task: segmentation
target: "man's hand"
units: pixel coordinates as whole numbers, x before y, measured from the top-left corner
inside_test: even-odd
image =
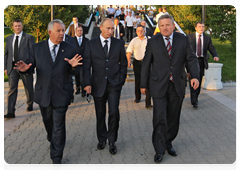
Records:
[[[131,63],[132,64],[130,59],[128,62],[128,67],[131,67]]]
[[[140,88],[141,92],[141,94],[144,94],[145,96],[146,92],[146,88]]]
[[[218,63],[219,59],[218,57],[214,57],[214,61],[217,61]]]
[[[83,89],[89,94],[91,93],[91,86],[87,86]]]
[[[81,65],[83,64],[78,62],[82,60],[81,55],[76,54],[72,59],[64,58],[64,60],[68,62],[72,67],[75,67],[79,65]]]
[[[199,86],[199,82],[198,79],[194,78],[192,79],[191,80],[191,85],[195,91]]]
[[[16,67],[14,67],[15,70],[19,70],[21,72],[25,72],[30,68],[32,64],[31,63],[29,64],[24,63],[21,59],[20,61],[19,61],[16,63],[15,64]]]
[[[7,75],[7,70],[4,70],[5,75]]]

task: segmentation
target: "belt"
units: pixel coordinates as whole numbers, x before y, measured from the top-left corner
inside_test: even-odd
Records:
[[[134,60],[139,62],[143,62],[143,58],[142,60],[138,60],[134,58]]]

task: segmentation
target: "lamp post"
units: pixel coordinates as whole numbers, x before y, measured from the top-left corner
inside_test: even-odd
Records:
[[[51,21],[54,20],[54,7],[55,9],[54,5],[51,5]]]
[[[205,5],[202,5],[202,21],[204,25],[205,23],[205,17],[206,9]]]

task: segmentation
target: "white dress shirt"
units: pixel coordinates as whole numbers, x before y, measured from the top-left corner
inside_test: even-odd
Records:
[[[20,42],[22,37],[23,31],[18,35],[14,34],[12,45],[13,55],[12,57],[14,62],[14,47],[16,36],[20,36],[18,38],[18,48],[19,50]]]
[[[198,49],[198,45],[199,33],[196,32],[196,56],[199,57],[203,57],[203,32],[201,35],[201,56],[198,56],[197,53]]]
[[[76,36],[78,42],[79,44],[79,40],[81,37],[81,43],[82,45],[83,36],[80,37]]]
[[[133,16],[129,17],[131,16],[128,15],[125,20],[127,22],[126,26],[127,24],[127,27],[133,27],[133,24],[134,20],[135,20]]]
[[[145,53],[146,46],[147,44],[147,40],[148,40],[146,36],[145,36],[143,40],[142,38],[142,40],[138,37],[133,38],[129,44],[129,45],[126,52],[134,53],[134,58],[137,60],[143,60]]]
[[[51,41],[49,37],[48,42],[50,52],[50,54],[53,49],[55,44]],[[57,45],[55,49],[55,51],[56,57],[60,46],[60,44],[56,44]]]
[[[104,39],[100,33],[100,38],[102,45],[103,48],[105,44],[104,40],[105,41],[106,40],[105,37]],[[111,38],[109,38],[107,39],[108,41],[108,53],[109,53],[111,42]]]

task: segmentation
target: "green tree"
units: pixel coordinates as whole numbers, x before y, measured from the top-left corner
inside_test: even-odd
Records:
[[[219,38],[220,41],[223,41],[230,40],[231,43],[235,50],[236,48],[236,9],[234,6],[228,5],[210,5],[206,6],[206,14],[208,17],[208,19],[206,21],[206,25],[210,28],[212,29],[212,36],[216,38]]]
[[[10,27],[11,31],[12,29],[12,22],[16,19],[21,19],[23,23],[24,27],[24,31],[27,32],[31,33],[36,37],[37,41],[38,42],[47,38],[48,38],[47,27],[47,26],[51,19],[51,9],[50,5],[9,5],[4,11],[4,21],[6,25]],[[73,15],[74,16],[78,17],[80,23],[85,23],[86,18],[89,16],[89,9],[87,5],[55,5],[55,18],[61,19],[65,24],[67,26],[69,25],[72,20]]]

